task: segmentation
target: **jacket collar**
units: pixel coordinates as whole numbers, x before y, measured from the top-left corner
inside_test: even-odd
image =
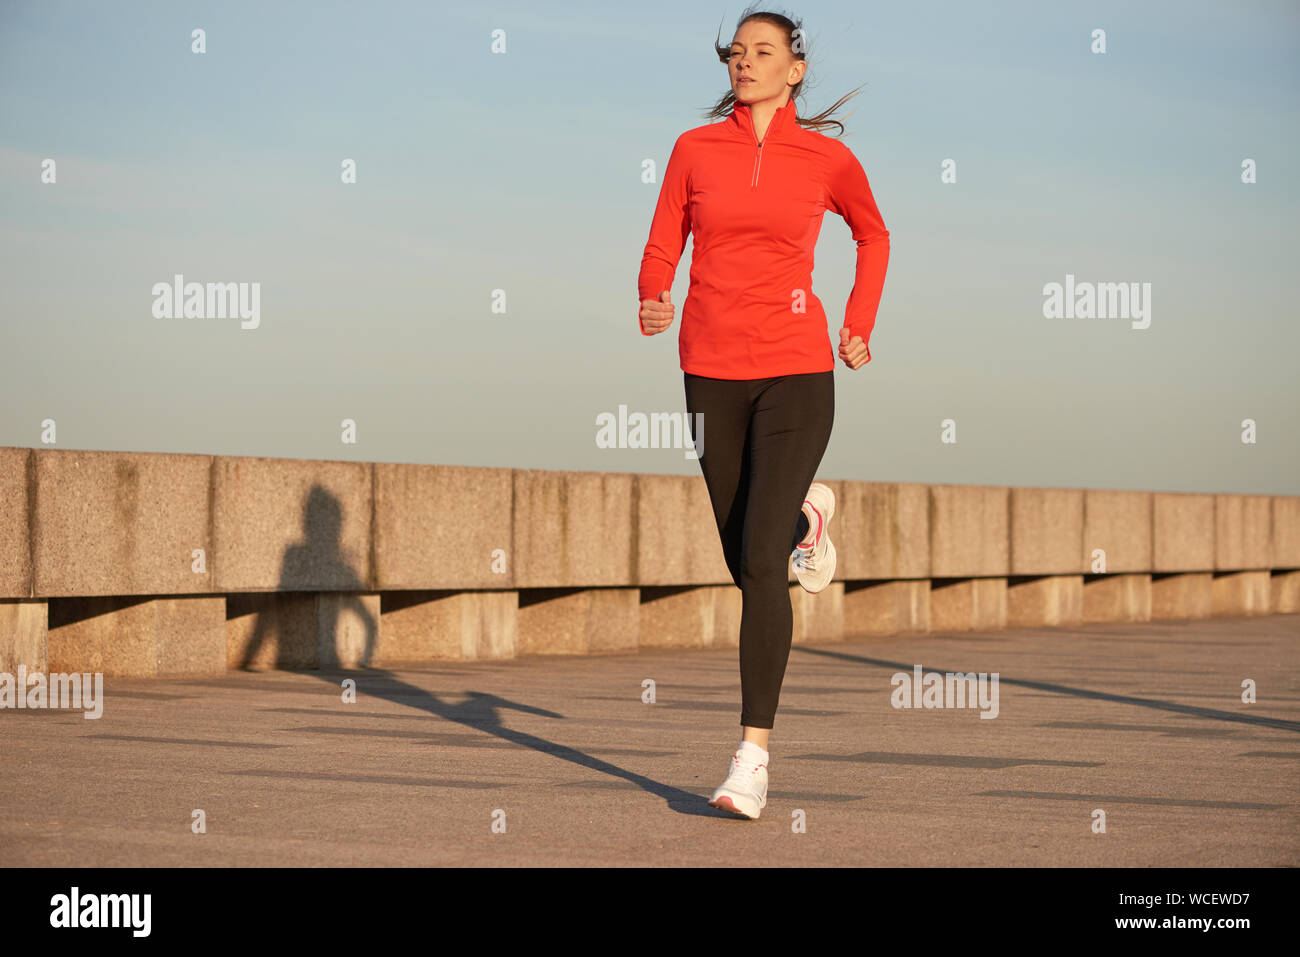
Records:
[[[785,105],[777,109],[773,116],[765,135],[765,140],[774,137],[781,138],[788,135],[792,128],[796,126],[796,105],[793,96]],[[728,116],[728,122],[734,125],[735,130],[751,142],[758,143],[750,104],[736,102]]]

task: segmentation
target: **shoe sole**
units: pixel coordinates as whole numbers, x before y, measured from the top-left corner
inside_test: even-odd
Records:
[[[726,811],[738,816],[750,820],[757,820],[758,814],[752,815],[736,807],[731,798],[726,795],[722,795],[718,799],[709,801],[710,806]]]

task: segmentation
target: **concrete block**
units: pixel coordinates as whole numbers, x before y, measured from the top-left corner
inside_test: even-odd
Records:
[[[1270,575],[1270,609],[1273,614],[1287,614],[1300,612],[1300,570],[1290,572],[1275,572]]]
[[[280,592],[261,594],[237,594],[228,596],[226,627],[228,667],[258,671],[271,669],[294,670],[312,669],[318,666],[318,612],[315,592]]]
[[[33,596],[33,576],[30,549],[30,534],[31,518],[35,505],[34,490],[34,450],[22,448],[0,447],[0,598],[23,598]]]
[[[1212,572],[1199,573],[1152,575],[1151,619],[1156,620],[1198,619],[1212,617]]]
[[[1272,507],[1271,518],[1272,568],[1282,570],[1300,570],[1300,496],[1272,496]]]
[[[1005,628],[1007,623],[1007,578],[981,578],[952,581],[931,580],[930,601],[930,632],[995,630]]]
[[[516,657],[518,593],[513,590],[492,591],[484,590],[460,591],[438,590],[390,592],[383,595],[380,660],[382,664],[440,659],[501,659]]]
[[[630,583],[645,586],[674,586],[716,584],[734,586],[723,552],[706,484],[702,476],[646,475],[633,475],[633,517],[636,549],[634,565],[635,577]]]
[[[527,589],[519,592],[517,653],[521,655],[540,654],[590,654],[635,651],[638,645],[640,614],[638,588],[608,588],[604,589]]]
[[[1082,559],[1084,492],[1080,489],[1012,487],[1010,491],[1010,574],[1036,576],[1081,573],[1086,569]]]
[[[209,509],[210,456],[35,449],[34,589],[38,596],[113,596],[204,593],[214,591],[214,566]]]
[[[378,667],[380,659],[381,596],[377,594],[324,592],[315,594],[317,617],[317,659],[321,669],[352,669],[365,665]]]
[[[732,585],[707,585],[698,587],[684,586],[653,586],[640,589],[639,648],[684,648],[737,647],[742,606],[741,591]]]
[[[1153,564],[1150,570],[1156,572],[1212,571],[1214,567],[1215,547],[1215,535],[1214,494],[1173,493],[1153,493]],[[1159,600],[1153,591],[1153,600]]]
[[[1148,573],[1152,566],[1152,524],[1153,496],[1152,492],[1088,489],[1084,493],[1083,571],[1092,574],[1113,574],[1125,572]]]
[[[1005,487],[934,485],[930,487],[929,524],[930,525],[931,578],[965,578],[979,576],[1006,576],[1009,568],[1009,489]]]
[[[1246,616],[1267,615],[1271,612],[1270,575],[1268,569],[1214,574],[1211,589],[1211,615],[1216,616]]]
[[[42,601],[0,600],[0,672],[15,674],[19,665],[25,665],[29,672],[47,673],[48,602]]]
[[[1031,578],[1027,580],[1012,579],[1007,582],[1007,627],[1053,627],[1077,624],[1083,620],[1083,575],[1054,575]],[[1078,550],[1071,547],[1071,553]]]
[[[225,598],[220,596],[147,598],[108,596],[55,598],[49,602],[48,665],[50,672],[86,672],[125,677],[157,677],[191,675],[223,675],[226,671],[226,621]]]
[[[637,553],[633,538],[633,475],[625,473],[527,470],[513,469],[514,504],[513,534],[516,587],[529,589],[559,587],[624,586],[634,581],[633,560]]]
[[[378,589],[511,589],[514,585],[514,562],[512,552],[512,474],[510,469],[375,463],[374,564]]]
[[[820,593],[811,594],[798,585],[791,586],[790,593],[793,616],[792,645],[813,644],[844,641],[845,627],[844,604],[844,582],[832,580]]]
[[[1149,621],[1151,617],[1151,574],[1108,574],[1093,576],[1085,576],[1083,586],[1083,622],[1091,623]]]
[[[837,552],[837,580],[927,579],[930,574],[929,486],[916,483],[881,483],[842,481],[837,490],[837,510],[830,527]]]
[[[844,633],[846,639],[864,636],[879,636],[906,633],[924,633],[930,631],[930,579],[915,580],[851,581],[845,583],[844,604]]]
[[[1215,536],[1215,569],[1230,571],[1257,569],[1268,570],[1272,564],[1272,496],[1261,495],[1219,494],[1214,496]]]
[[[371,548],[372,478],[370,463],[262,458],[217,458],[213,464],[213,499],[217,589],[224,592],[257,591],[365,591],[371,589]]]

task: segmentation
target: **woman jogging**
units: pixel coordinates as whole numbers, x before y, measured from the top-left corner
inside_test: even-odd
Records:
[[[723,120],[681,133],[670,154],[638,276],[639,322],[643,336],[664,332],[674,321],[670,289],[688,234],[695,234],[689,286],[678,340],[689,422],[703,414],[709,438],[699,457],[729,571],[742,596],[739,653],[742,690],[742,740],[709,804],[754,820],[766,803],[769,756],[767,748],[791,646],[793,623],[788,578],[791,557],[801,586],[813,594],[824,589],[835,573],[835,553],[827,529],[835,507],[830,488],[813,480],[831,434],[834,409],[834,364],[825,311],[810,287],[815,244],[826,209],[844,217],[857,244],[855,281],[839,336],[838,357],[854,371],[871,360],[867,343],[875,322],[889,254],[889,238],[860,162],[843,143],[819,131],[841,122],[827,118],[846,98],[811,120],[797,116],[795,105],[807,66],[802,28],[780,13],[745,11],[729,48],[714,43],[720,59],[728,65],[730,89],[709,115]]]

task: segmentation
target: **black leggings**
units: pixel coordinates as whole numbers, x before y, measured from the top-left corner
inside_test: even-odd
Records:
[[[694,438],[696,414],[703,413],[703,437],[696,444],[728,567],[743,596],[739,648],[742,691],[741,726],[772,729],[792,641],[793,617],[788,578],[791,553],[808,529],[801,506],[829,441],[834,417],[834,380],[832,371],[744,380],[727,380],[684,373],[688,418]]]

